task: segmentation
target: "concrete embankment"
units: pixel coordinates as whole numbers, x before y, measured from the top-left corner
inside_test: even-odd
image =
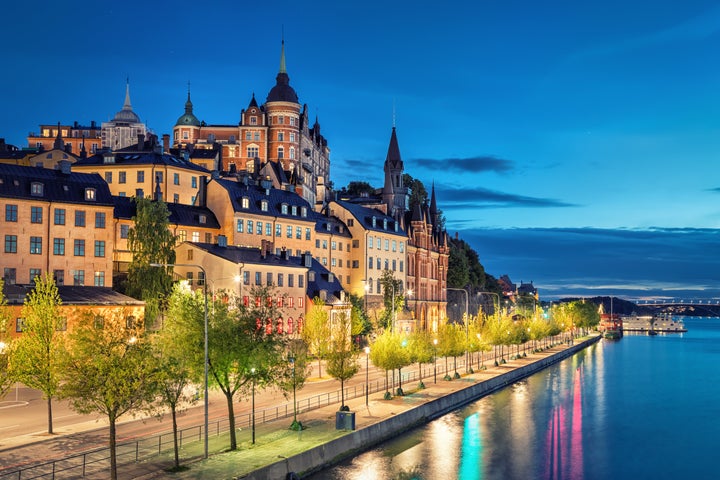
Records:
[[[240,478],[253,479],[286,479],[292,471],[302,476],[327,467],[359,453],[412,428],[418,426],[516,382],[566,358],[600,340],[600,336],[594,336],[581,342],[523,365],[514,367],[508,364],[508,371],[484,380],[476,382],[447,394],[403,409],[400,405],[389,402],[372,407],[377,409],[388,408],[385,418],[357,430],[288,458],[258,469]]]

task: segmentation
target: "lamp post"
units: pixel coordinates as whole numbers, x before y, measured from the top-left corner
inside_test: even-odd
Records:
[[[436,357],[437,353],[436,353],[438,341],[436,337],[433,341],[433,353],[434,373],[434,382],[436,385],[437,381],[437,376],[436,361]]]
[[[289,361],[292,365],[293,390],[293,405],[294,419],[292,423],[293,428],[296,428],[298,426],[297,419],[297,414],[296,391],[296,370],[295,357],[291,354],[289,358]]]
[[[251,367],[252,387],[252,422],[251,420],[252,426],[252,444],[255,444],[255,375],[256,369]]]
[[[465,363],[466,369],[466,373],[469,373],[469,363],[468,365],[469,351],[468,345],[469,341],[469,325],[468,327],[469,319],[468,309],[469,305],[469,298],[467,290],[463,289],[451,288],[446,288],[446,290],[453,291],[462,291],[465,295],[466,304],[465,307],[465,317],[464,321],[466,333],[466,365]]]
[[[478,297],[479,296],[484,295],[494,295],[497,299],[497,310],[493,304],[493,308],[494,312],[497,315],[500,308],[500,301],[499,294],[494,292],[477,292]]]
[[[208,296],[207,287],[208,279],[205,269],[201,265],[195,264],[165,263],[150,263],[149,265],[153,267],[189,267],[198,268],[203,272],[204,282],[204,430],[204,457],[208,459],[208,441],[209,419],[209,394],[208,373],[209,365],[208,332]]]
[[[395,305],[394,307],[395,299],[395,281],[393,276],[392,285],[392,295],[391,299],[392,303],[392,322],[391,333],[395,333],[396,314]]]
[[[366,386],[365,390],[366,396],[366,407],[370,406],[369,405],[369,359],[370,347],[366,346],[364,350],[366,355]]]

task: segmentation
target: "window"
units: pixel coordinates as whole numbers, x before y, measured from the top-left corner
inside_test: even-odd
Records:
[[[268,222],[268,223],[265,224],[265,235],[268,236],[272,236],[272,224]]]
[[[305,239],[307,240],[311,240],[311,229],[309,228],[305,228]]]
[[[288,238],[292,238],[293,228],[292,226],[288,225],[286,228],[286,237]]]
[[[53,276],[55,280],[56,285],[60,286],[64,285],[64,270],[53,270]]]
[[[402,242],[399,242],[399,249],[400,253],[404,253],[404,242],[400,241]]]
[[[284,203],[282,204],[281,205],[281,212],[283,215],[287,215],[288,213],[288,205]]]
[[[395,271],[396,271],[396,261],[394,258],[392,261],[392,270]]]
[[[4,248],[5,253],[17,253],[17,235],[5,235],[5,250]]]
[[[97,257],[105,257],[105,241],[101,241],[97,240],[94,243],[94,256]]]
[[[289,138],[290,142],[295,142],[296,140],[296,134],[293,132],[292,131],[289,135]],[[291,118],[291,124],[294,124],[293,120],[296,120],[293,118]]]
[[[266,200],[261,200],[261,211],[267,212],[268,210],[268,201]]]
[[[285,141],[284,140],[284,132],[278,132],[277,135],[277,140],[281,142]]]
[[[389,240],[386,239],[385,242],[385,251],[388,251],[389,249]]]
[[[295,159],[296,155],[295,153],[295,149],[294,147],[290,147],[289,151],[289,155],[290,159]]]
[[[79,210],[75,211],[75,226],[78,227],[85,227],[86,225],[86,212],[82,210]]]
[[[16,205],[7,204],[5,210],[5,220],[8,222],[17,222],[17,220],[18,206]]]
[[[135,190],[135,197],[140,198],[144,198],[144,190],[140,188],[139,188]]]
[[[261,272],[255,272],[255,285],[261,285]]]
[[[37,207],[33,206],[32,208],[31,206],[31,223],[42,223],[42,207]]]
[[[36,277],[41,277],[41,269],[32,268],[29,270],[29,274],[30,282],[34,282]]]
[[[331,241],[331,250],[335,250],[337,249],[337,245],[336,241]]]
[[[120,238],[125,239],[127,239],[128,238],[129,226],[130,225],[120,225]]]
[[[191,250],[187,250],[186,260],[193,260],[194,255],[194,251],[190,249]],[[191,271],[190,273],[192,273]]]
[[[42,237],[36,236],[31,236],[30,239],[30,254],[42,254]]]
[[[296,124],[297,119],[294,117],[290,117],[290,125],[295,126]]]
[[[298,287],[300,288],[304,288],[305,284],[305,279],[304,275],[298,275]],[[301,306],[301,304],[298,305]]]
[[[210,232],[206,232],[205,235],[205,243],[212,243],[212,234]]]
[[[236,224],[236,231],[239,233],[243,233],[244,231],[244,219],[237,219]]]
[[[176,185],[180,185],[180,177],[179,173],[174,173],[173,176],[173,184]]]
[[[248,209],[249,207],[249,198],[247,197],[243,197],[241,201],[241,207],[244,209]]]
[[[378,256],[376,266],[379,271],[382,267],[381,259]]]
[[[297,206],[293,205],[291,208],[291,213],[293,216],[297,216]]]
[[[112,182],[112,172],[105,172],[105,179],[106,183],[111,184]]]
[[[54,224],[57,225],[65,225],[66,213],[66,209],[57,208],[55,209],[54,210]]]
[[[75,240],[74,241],[74,256],[84,256],[85,254],[85,240],[81,240],[77,239]]]
[[[245,134],[245,140],[247,141],[251,141],[252,139],[252,132],[248,130]]]
[[[191,177],[191,188],[195,189],[196,187],[197,189],[197,182],[198,178],[196,176],[192,176],[194,177]]]
[[[327,240],[322,240],[322,249],[327,249],[328,247],[328,245]]]
[[[85,200],[89,201],[93,201],[96,200],[96,189],[92,188],[86,188],[85,191]]]
[[[18,333],[23,332],[23,327],[24,319],[22,318],[16,318],[16,327],[15,331]]]
[[[336,258],[334,257],[332,258],[331,259],[331,265],[332,267],[336,267],[337,265]]]
[[[397,248],[397,244],[396,240],[393,240],[392,243],[392,251],[395,252],[396,252]]]
[[[259,221],[257,222],[256,223],[256,234],[258,235],[262,235],[263,231],[263,223]]]
[[[369,257],[368,266],[369,269],[373,269],[373,263],[374,265],[373,258],[374,257]]]
[[[266,277],[266,285],[269,286],[273,285],[273,276],[272,272],[267,272]]]
[[[137,183],[144,183],[144,177],[145,179],[144,171],[140,170],[141,171],[137,171]]]
[[[296,227],[296,239],[302,239],[302,227],[298,227],[300,226]]]
[[[11,268],[5,267],[4,270],[4,276],[3,276],[5,284],[8,285],[15,284],[16,282],[16,270],[15,268]]]
[[[277,123],[282,124],[284,124],[284,116],[281,115],[277,117]]]
[[[31,195],[34,196],[42,196],[43,194],[44,186],[42,183],[38,182],[32,182],[31,185]]]
[[[102,287],[105,286],[105,272],[101,271],[98,271],[94,272],[94,286],[98,287]]]
[[[250,124],[252,125],[256,125],[257,123],[257,117],[250,117]]]
[[[368,238],[368,248],[371,249],[373,248],[373,241],[374,237],[370,236]]]
[[[278,223],[279,224],[276,224],[275,232],[275,236],[277,237],[281,237],[282,235],[282,225]]]
[[[199,232],[195,231],[193,232],[192,233],[192,241],[195,242],[199,242],[200,240],[200,236]]]
[[[282,147],[278,147],[277,152],[277,158],[279,159],[283,159],[284,157],[284,148]]]
[[[247,157],[250,158],[255,158],[259,157],[259,147],[255,146],[248,146],[247,149]]]
[[[288,287],[293,288],[294,286],[294,274],[288,274]]]
[[[278,273],[277,276],[277,286],[279,287],[283,287],[284,285],[284,274],[282,273]]]
[[[405,261],[401,260],[399,262],[399,271],[402,272],[403,272],[404,266],[404,262]]]
[[[163,182],[163,172],[159,171],[157,172],[155,172],[155,182],[158,184],[162,184]]]
[[[323,266],[327,266],[328,262],[327,261],[327,257],[322,257],[322,264]]]
[[[72,271],[73,281],[73,285],[76,286],[83,286],[84,284],[84,270],[74,270]]]
[[[204,285],[205,283],[205,274],[203,271],[199,271],[201,272],[198,272],[198,285]]]
[[[254,228],[254,223],[252,220],[248,220],[247,223],[247,233],[249,234],[253,234]]]
[[[53,243],[53,254],[56,255],[64,255],[65,253],[65,239],[63,238],[54,238]]]
[[[178,240],[179,242],[183,242],[187,240],[187,234],[186,230],[179,230],[178,233]]]
[[[95,228],[105,228],[106,222],[106,214],[103,212],[96,212],[95,215]]]
[[[250,282],[250,278],[249,271],[243,271],[243,284],[245,285],[249,285]]]
[[[124,171],[120,171],[119,173],[119,177],[118,182],[121,184],[125,184],[126,182],[126,172]]]
[[[173,195],[173,203],[179,203],[180,199],[179,196],[180,195],[176,193],[174,194]]]

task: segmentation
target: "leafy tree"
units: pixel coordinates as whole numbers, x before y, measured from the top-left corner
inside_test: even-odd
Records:
[[[351,312],[352,320],[352,335],[366,335],[370,333],[372,329],[372,324],[364,307],[364,298],[354,294],[350,294],[349,298],[352,308]]]
[[[410,363],[418,363],[420,375],[420,388],[424,388],[423,379],[423,374],[422,365],[431,363],[434,358],[433,337],[429,331],[425,330],[416,330],[409,335],[407,349]]]
[[[13,341],[10,356],[10,375],[27,386],[41,391],[47,403],[48,433],[53,434],[52,399],[58,395],[61,372],[60,364],[64,343],[64,332],[67,326],[66,319],[60,316],[59,309],[62,303],[57,287],[51,274],[47,273],[43,276],[35,278],[35,287],[25,298],[21,315],[23,319],[22,335]]]
[[[150,321],[154,321],[160,311],[164,309],[164,304],[172,288],[172,277],[168,274],[168,270],[150,266],[154,263],[163,264],[175,264],[175,253],[176,237],[169,229],[169,211],[166,204],[162,201],[153,201],[148,198],[136,198],[136,215],[132,218],[134,225],[128,230],[128,247],[134,257],[128,268],[128,295],[141,299],[146,302],[146,309],[145,318]]]
[[[404,296],[401,291],[402,281],[394,278],[394,273],[387,269],[382,272],[380,280],[383,290],[383,300],[385,308],[381,321],[383,328],[389,328],[394,326],[392,322],[398,312],[404,305]]]
[[[351,181],[348,185],[346,191],[348,195],[358,197],[364,195],[362,194],[373,195],[375,190],[368,182],[360,181]]]
[[[321,369],[321,361],[326,358],[330,351],[330,346],[328,340],[330,337],[330,324],[327,310],[324,308],[325,302],[317,296],[313,300],[313,305],[307,315],[305,325],[301,333],[303,339],[306,343],[310,353],[317,358],[318,366],[318,377],[322,378]]]
[[[90,315],[84,316],[78,328],[71,333],[69,340],[70,346],[62,364],[64,374],[61,392],[63,396],[69,398],[72,408],[82,414],[100,413],[106,416],[109,422],[109,440],[111,465],[110,479],[117,480],[116,435],[116,422],[122,415],[142,409],[149,409],[155,399],[159,369],[153,358],[152,348],[139,322],[129,326],[123,313],[116,313],[103,320],[101,327]]]
[[[0,399],[3,398],[14,382],[13,378],[10,371],[10,353],[12,349],[9,336],[7,333],[9,325],[10,316],[6,309],[7,302],[4,293],[4,280],[0,277]]]
[[[596,305],[591,302],[586,302],[582,300],[577,300],[553,306],[552,313],[554,319],[565,329],[581,329],[586,330],[598,324],[600,319]]]
[[[328,356],[326,367],[329,374],[334,378],[340,381],[341,385],[341,405],[340,410],[348,410],[344,403],[344,383],[355,375],[359,370],[359,366],[357,360],[358,353],[354,347],[350,333],[351,325],[351,321],[348,315],[344,313],[337,314],[337,324],[333,326],[330,337],[331,350]]]
[[[288,398],[291,390],[293,394],[293,421],[290,427],[291,430],[303,430],[302,423],[297,420],[297,410],[296,391],[303,388],[312,371],[308,351],[308,345],[300,338],[289,340],[287,347],[287,363],[285,363],[285,368],[281,369],[280,381],[279,383],[285,397]]]
[[[417,204],[422,205],[428,203],[428,193],[422,181],[415,179],[409,174],[405,173],[403,176],[403,182],[404,186],[409,188],[411,192],[409,203],[412,207]]]
[[[447,363],[448,357],[453,357],[454,361],[455,378],[461,377],[457,371],[457,357],[463,354],[466,350],[466,334],[464,325],[453,323],[447,323],[440,326],[438,330],[438,354],[445,357],[446,363],[446,373],[447,371]],[[447,373],[445,379],[451,379]]]

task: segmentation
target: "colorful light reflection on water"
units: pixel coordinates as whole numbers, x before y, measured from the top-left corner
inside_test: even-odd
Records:
[[[441,479],[624,479],[717,478],[715,446],[720,429],[720,382],[716,381],[716,367],[720,361],[720,319],[699,319],[685,318],[688,333],[682,335],[628,336],[617,342],[602,342],[544,371],[358,456],[337,467],[314,475],[311,479],[387,480],[406,479],[430,480]]]

